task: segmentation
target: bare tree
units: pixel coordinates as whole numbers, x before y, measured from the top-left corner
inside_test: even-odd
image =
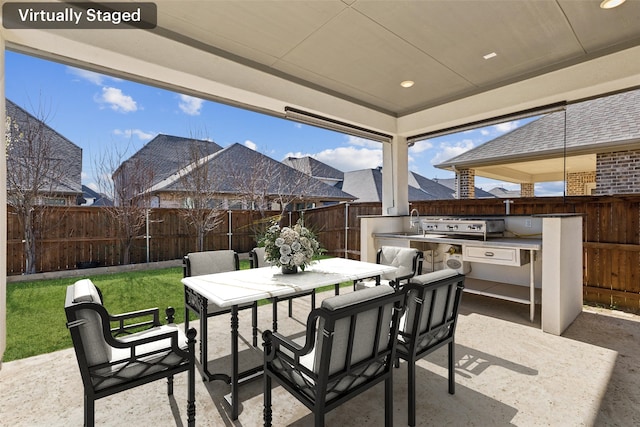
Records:
[[[210,154],[207,150],[203,150],[202,144],[194,140],[185,151],[182,151],[183,161],[183,167],[179,169],[178,175],[184,200],[183,206],[180,210],[181,215],[194,230],[196,235],[196,251],[204,251],[204,240],[207,233],[214,230],[223,221],[224,207],[218,191],[219,176],[213,171],[209,161],[214,154]]]
[[[7,190],[7,202],[15,211],[24,234],[25,274],[36,273],[37,247],[47,211],[43,205],[46,198],[63,200],[65,174],[69,169],[67,160],[59,150],[56,139],[61,137],[46,124],[49,119],[49,111],[41,102],[35,114],[29,114],[18,107],[7,108],[6,127]]]
[[[112,224],[118,230],[118,234],[123,250],[122,260],[123,264],[129,264],[131,260],[131,252],[136,239],[144,237],[146,221],[150,212],[152,194],[149,190],[153,183],[154,173],[150,166],[145,164],[139,158],[133,158],[123,161],[129,146],[123,148],[116,145],[109,145],[94,161],[94,167],[97,175],[95,177],[98,191],[113,201],[113,205],[105,207]]]
[[[237,197],[250,209],[259,211],[264,219],[266,210],[280,210],[281,216],[296,203],[306,203],[312,200],[325,184],[295,169],[276,161],[268,156],[256,153],[243,169],[229,169],[227,172]]]

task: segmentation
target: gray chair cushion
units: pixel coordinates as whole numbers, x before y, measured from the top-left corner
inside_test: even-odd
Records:
[[[131,348],[112,348],[112,358],[108,361],[115,364],[108,368],[101,369],[95,372],[99,376],[92,378],[97,390],[102,389],[139,376],[143,373],[147,375],[164,370],[167,366],[177,365],[184,361],[182,357],[167,349],[171,347],[171,340],[169,338],[136,346],[136,355],[149,355],[136,358],[136,362],[131,363],[127,359],[131,358]],[[174,331],[178,332],[178,342],[182,349],[187,349],[187,337],[174,323],[170,325],[164,325],[115,339],[121,342],[131,342],[137,340],[156,336]],[[122,360],[122,363],[115,363]]]
[[[94,302],[100,304],[102,304],[99,294],[95,286],[90,279],[82,279],[75,282],[74,286],[73,299],[73,303],[88,302]]]
[[[265,258],[266,251],[264,247],[256,247],[252,250],[256,255],[255,263],[256,261],[258,265],[254,267],[262,267],[271,266],[274,264],[270,261],[267,261]]]
[[[415,274],[413,270],[413,261],[418,251],[416,248],[407,248],[388,246],[383,246],[381,249],[380,264],[397,267],[396,271],[382,275],[381,279],[393,280],[399,277]]]
[[[325,308],[332,311],[360,302],[368,301],[394,292],[393,288],[389,286],[378,286],[378,287],[366,289],[361,292],[352,292],[328,298],[323,301],[321,307]]]
[[[416,298],[417,290],[411,290],[407,295],[405,312],[400,324],[400,330],[409,334],[413,333],[413,325],[416,314],[417,306]],[[416,276],[410,282],[422,285],[426,285],[458,274],[457,270],[449,269],[445,269]],[[454,293],[451,294],[448,300],[446,293],[440,292],[434,305],[433,310],[435,314],[434,318],[439,319],[444,318],[443,314],[447,309],[450,313],[453,309]],[[428,292],[425,296],[425,300],[422,306],[425,312],[430,311],[432,302],[432,292]],[[419,328],[419,333],[427,329],[428,316],[423,316]],[[430,325],[434,327],[439,325]]]
[[[374,309],[358,315],[356,326],[354,349],[350,360],[352,364],[364,359],[371,354],[375,340],[375,329],[378,318],[378,310]],[[395,289],[387,285],[373,287],[325,299],[322,303],[322,307],[332,311],[374,299],[384,295],[393,294]],[[351,322],[351,318],[343,318],[336,322],[334,330],[329,373],[335,373],[344,368]],[[326,336],[324,332],[324,322],[322,317],[319,322],[316,341],[313,372],[318,372],[320,367],[320,356]],[[386,311],[385,309],[383,324],[390,324],[393,312],[391,305]],[[388,345],[388,336],[387,339],[381,339],[379,343],[379,349]]]
[[[88,365],[92,366],[110,361],[112,353],[112,347],[107,344],[103,337],[102,317],[95,310],[89,309],[82,309],[77,311],[77,318],[85,322],[79,326],[79,332],[81,336],[84,349]],[[73,294],[73,303],[94,303],[101,304],[99,293],[93,283],[88,279],[83,279],[74,283]]]
[[[209,274],[231,271],[236,270],[235,259],[235,252],[232,250],[217,250],[215,251],[196,252],[188,254],[191,276],[195,276]]]

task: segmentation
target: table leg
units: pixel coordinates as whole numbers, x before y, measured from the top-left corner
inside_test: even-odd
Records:
[[[239,351],[238,342],[238,327],[239,323],[238,318],[238,306],[234,305],[231,310],[231,341],[232,363],[231,386],[231,416],[232,420],[237,420],[238,416],[238,349]]]
[[[198,314],[200,323],[200,337],[199,341],[200,353],[200,363],[202,370],[203,381],[207,381],[220,380],[230,384],[230,378],[228,375],[220,373],[211,373],[208,368],[208,300],[196,292],[189,289],[185,288],[185,313],[187,317],[190,309]]]
[[[533,322],[535,315],[535,270],[534,266],[535,262],[535,251],[530,249],[530,321]]]

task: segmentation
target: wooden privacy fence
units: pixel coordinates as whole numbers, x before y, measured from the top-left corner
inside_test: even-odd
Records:
[[[113,266],[122,264],[124,245],[119,237],[117,228],[113,225],[109,213],[102,207],[48,207],[37,248],[36,272],[69,270],[87,266]],[[140,263],[181,259],[185,254],[196,250],[196,239],[194,231],[186,224],[178,209],[155,208],[151,210],[148,217],[149,233],[147,238],[144,227],[134,241],[130,256],[130,263]],[[256,237],[268,219],[281,212],[233,211],[223,212],[221,224],[206,236],[204,246],[206,250],[221,249],[233,249],[241,253],[250,251],[256,244]],[[25,263],[24,255],[23,234],[17,217],[9,206],[7,226],[7,275],[23,274]],[[300,214],[293,212],[282,220],[282,224],[287,225],[290,220],[295,222]]]
[[[523,215],[557,213],[584,213],[583,229],[584,255],[584,301],[640,312],[640,195],[623,196],[591,196],[539,198],[516,198],[509,204],[510,214]],[[101,266],[120,265],[122,258],[122,248],[115,229],[110,224],[106,211],[97,207],[70,207],[66,208],[50,208],[50,217],[38,248],[37,272],[75,269],[81,263],[96,263]],[[359,259],[360,249],[360,216],[381,214],[381,203],[352,203],[307,210],[302,213],[306,224],[317,234],[322,245],[330,255]],[[185,254],[195,250],[195,237],[177,209],[151,209],[149,220],[149,240],[142,236],[136,239],[131,255],[131,263],[143,263],[147,261],[147,247],[149,252],[149,261],[163,261],[181,258]],[[267,218],[280,212],[231,211],[225,213],[222,224],[206,236],[205,249],[233,249],[241,253],[250,251],[256,244],[256,237]],[[443,200],[413,203],[410,208],[415,208],[423,215],[504,215],[506,210],[505,199],[471,199],[467,200]],[[7,229],[7,274],[22,274],[24,267],[22,235],[16,216],[9,211]],[[301,213],[293,212],[283,217],[282,224],[294,223]]]

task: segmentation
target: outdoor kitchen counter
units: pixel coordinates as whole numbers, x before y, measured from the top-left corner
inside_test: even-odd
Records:
[[[545,332],[560,335],[582,311],[583,291],[583,249],[582,244],[583,214],[552,214],[548,215],[519,215],[464,217],[452,215],[448,217],[416,216],[407,215],[400,217],[361,217],[361,256],[370,263],[379,248],[385,245],[391,245],[407,247],[418,246],[424,251],[431,251],[431,268],[436,269],[435,252],[443,255],[442,265],[462,265],[454,268],[466,275],[465,292],[488,296],[528,305],[530,321],[535,319],[536,303],[540,308],[541,329]],[[504,219],[505,225],[503,230],[489,227],[490,221]],[[447,219],[451,219],[450,228],[441,230],[436,226]],[[436,227],[425,231],[424,226]],[[447,245],[456,246],[453,252]],[[458,233],[455,224],[461,225]]]
[[[373,237],[377,239],[397,239],[405,241],[411,241],[446,244],[457,245],[469,245],[485,247],[502,248],[506,247],[513,248],[531,250],[542,250],[542,238],[526,238],[490,237],[486,240],[465,238],[466,237],[454,237],[450,235],[422,234],[413,234],[401,232],[402,233],[373,233]]]

